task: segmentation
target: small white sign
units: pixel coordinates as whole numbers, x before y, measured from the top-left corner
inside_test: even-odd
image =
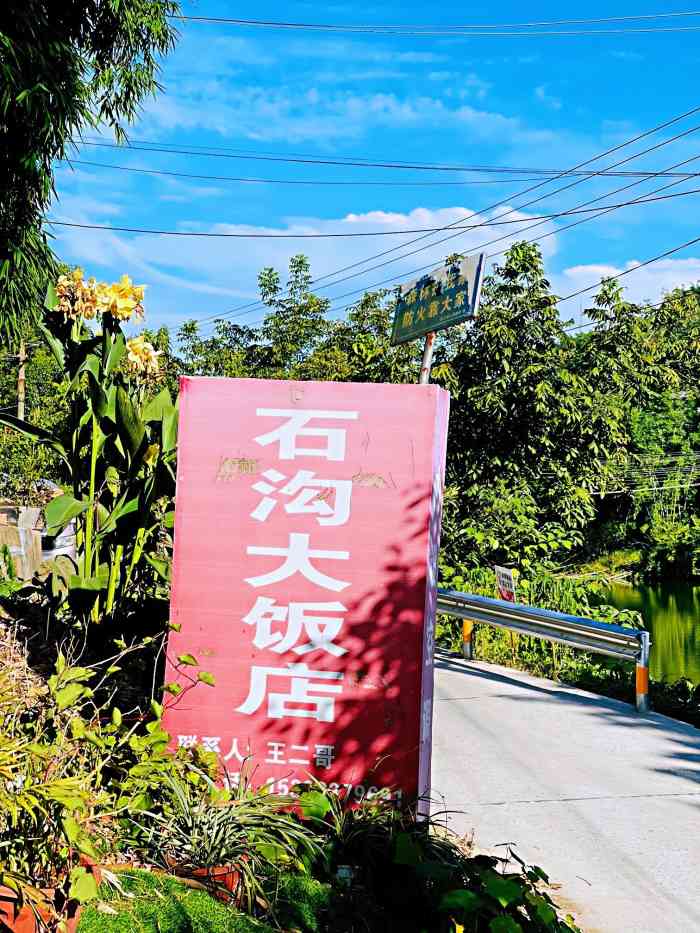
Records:
[[[515,592],[516,594],[514,574],[511,569],[495,566],[496,579],[499,598],[506,601],[515,602]]]

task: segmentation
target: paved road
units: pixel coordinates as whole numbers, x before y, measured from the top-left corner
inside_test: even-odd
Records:
[[[489,850],[503,843],[514,843],[519,854],[529,862],[540,865],[560,887],[554,893],[556,899],[574,911],[586,933],[700,933],[700,730],[655,714],[640,717],[631,706],[500,667],[443,656],[436,661],[433,767],[433,797],[459,813],[449,817],[451,827],[463,834],[474,832],[477,847]]]

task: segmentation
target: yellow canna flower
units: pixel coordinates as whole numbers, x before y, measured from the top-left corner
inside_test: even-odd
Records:
[[[144,454],[143,459],[144,463],[149,466],[153,466],[157,461],[160,450],[160,444],[155,443],[148,446]]]
[[[81,317],[88,319],[94,318],[99,314],[109,314],[119,321],[128,321],[134,316],[140,317],[143,313],[143,301],[145,286],[134,286],[128,275],[123,275],[118,283],[109,284],[102,282],[98,283],[93,276],[84,282],[82,269],[76,268],[69,276],[64,274],[58,277],[56,291],[59,302],[55,311],[70,319]]]
[[[127,349],[126,368],[131,375],[149,378],[157,377],[160,369],[158,357],[161,355],[161,351],[156,351],[152,344],[141,335],[127,340]]]

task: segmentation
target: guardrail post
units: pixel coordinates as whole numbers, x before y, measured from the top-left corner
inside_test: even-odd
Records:
[[[463,620],[462,625],[462,645],[463,657],[467,660],[472,660],[474,653],[473,643],[474,627],[474,623],[469,620]]]
[[[648,694],[649,680],[649,669],[650,637],[648,632],[640,632],[640,653],[636,663],[636,707],[638,712],[645,713],[649,711],[649,698]]]

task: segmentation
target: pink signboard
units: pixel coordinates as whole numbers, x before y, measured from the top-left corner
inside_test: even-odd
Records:
[[[435,595],[449,395],[436,386],[356,384],[186,378],[181,381],[175,544],[171,620],[181,628],[170,635],[168,680],[178,679],[171,661],[187,653],[216,678],[215,687],[200,685],[188,691],[166,712],[165,725],[179,745],[200,745],[218,753],[229,781],[239,781],[242,769],[254,785],[267,784],[281,792],[312,775],[332,787],[344,785],[356,799],[387,788],[404,800],[429,793]]]

